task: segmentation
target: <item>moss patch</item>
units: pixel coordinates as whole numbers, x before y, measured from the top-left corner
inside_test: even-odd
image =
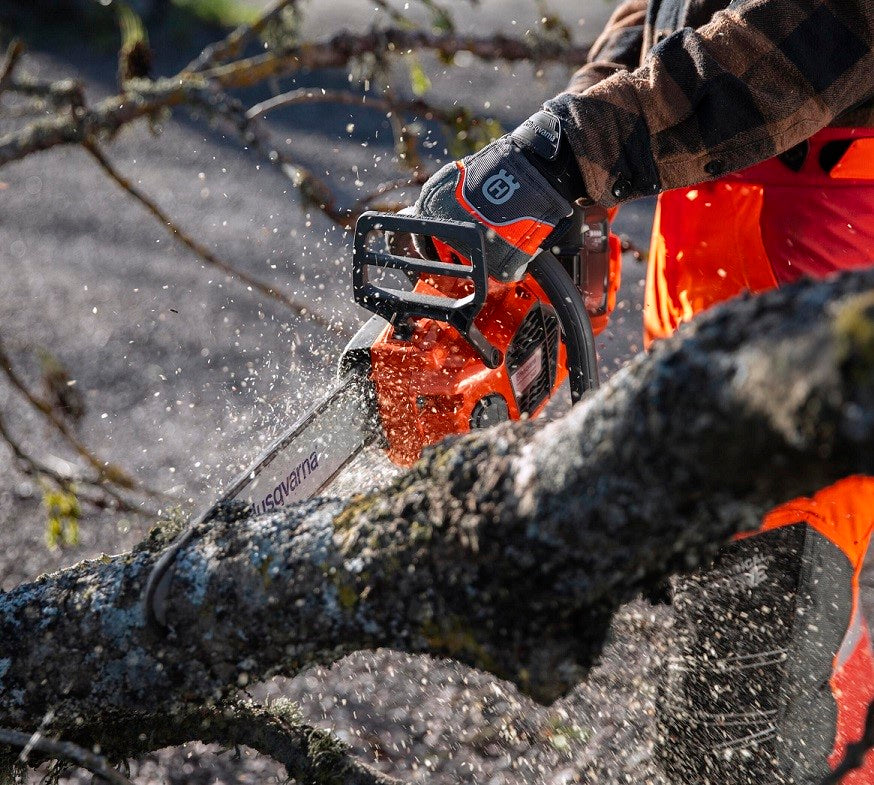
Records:
[[[834,331],[838,346],[838,354],[840,361],[849,371],[853,381],[870,384],[874,384],[874,290],[851,298],[842,303],[837,313],[834,324]]]
[[[355,525],[357,519],[361,516],[366,516],[367,511],[372,507],[375,502],[375,498],[369,495],[361,495],[353,497],[347,506],[334,518],[333,525],[335,532],[340,533],[344,533],[350,531]]]
[[[478,641],[472,628],[461,619],[455,616],[450,616],[440,622],[434,621],[427,622],[423,625],[422,632],[431,648],[440,651],[453,658],[471,663],[481,669],[497,673],[497,664],[482,644]]]

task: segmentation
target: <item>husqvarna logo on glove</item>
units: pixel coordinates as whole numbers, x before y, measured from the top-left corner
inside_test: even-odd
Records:
[[[488,201],[495,205],[500,205],[505,203],[511,198],[515,191],[521,187],[518,181],[503,168],[497,174],[493,175],[486,180],[481,189],[483,194]]]

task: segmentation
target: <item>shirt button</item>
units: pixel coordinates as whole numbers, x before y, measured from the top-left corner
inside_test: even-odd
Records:
[[[720,174],[724,171],[725,165],[723,161],[719,159],[713,159],[705,164],[704,171],[711,176],[716,176]]]
[[[612,190],[613,196],[617,199],[623,199],[630,195],[632,188],[632,184],[627,178],[619,177],[614,183]]]

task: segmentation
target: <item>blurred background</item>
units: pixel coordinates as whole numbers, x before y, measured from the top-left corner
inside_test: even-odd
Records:
[[[0,2],[0,42],[7,52],[0,85],[0,408],[0,590],[82,559],[128,549],[145,535],[158,513],[180,517],[210,497],[272,437],[319,397],[332,378],[339,352],[365,315],[350,300],[350,237],[342,214],[369,206],[412,204],[425,175],[519,123],[562,87],[614,8],[615,0],[400,0],[301,0],[289,3],[233,54],[197,62],[204,49],[276,8],[260,0],[25,0]],[[647,695],[612,673],[550,710],[536,709],[507,685],[455,665],[382,653],[349,658],[328,672],[315,672],[266,689],[301,700],[307,718],[333,728],[368,760],[409,779],[433,782],[577,782],[597,772],[604,782],[624,776],[622,759],[638,752],[629,742],[608,762],[595,755],[599,733],[580,724],[581,705],[597,706],[598,690],[610,691],[617,716],[625,712],[620,694]],[[341,32],[371,39],[327,68],[289,68],[264,78],[228,76],[227,90],[197,84],[171,109],[161,104],[135,121],[97,127],[90,149],[70,143],[20,155],[22,143],[37,149],[32,130],[56,132],[116,95],[115,105],[155,99],[164,77],[221,69],[317,43],[324,63]],[[135,764],[138,781],[262,781],[282,775],[281,768],[252,756],[240,761],[194,744]],[[619,305],[597,345],[603,381],[639,350],[644,263],[626,253]],[[654,202],[645,199],[622,208],[613,230],[646,251]],[[469,37],[505,52],[517,40],[542,58],[481,60],[465,43]],[[423,45],[410,51],[387,47],[384,30],[421,34]],[[292,90],[299,98],[247,120],[246,110]],[[647,606],[630,612],[638,635],[647,636],[655,611]],[[616,739],[635,736],[638,719],[622,715],[610,729]],[[615,656],[645,672],[649,657],[643,650]],[[459,44],[451,55],[429,44],[440,37]],[[73,487],[57,479],[81,477]]]

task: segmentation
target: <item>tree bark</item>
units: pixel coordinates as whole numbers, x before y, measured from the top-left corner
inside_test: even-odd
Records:
[[[753,528],[768,507],[850,474],[874,471],[874,269],[819,283],[804,283],[717,308],[629,366],[563,418],[549,425],[508,424],[438,445],[387,490],[346,501],[318,499],[280,514],[250,518],[230,515],[203,525],[179,554],[168,598],[168,634],[147,628],[141,601],[146,579],[168,539],[160,529],[131,553],[84,562],[0,595],[0,725],[33,729],[52,708],[57,727],[77,728],[76,739],[99,739],[112,718],[170,715],[188,707],[229,699],[238,688],[276,673],[294,674],[316,662],[328,663],[353,650],[381,646],[453,657],[512,680],[540,700],[550,700],[579,680],[602,645],[610,616],[619,604],[663,584],[667,575],[699,566],[735,532]]]

